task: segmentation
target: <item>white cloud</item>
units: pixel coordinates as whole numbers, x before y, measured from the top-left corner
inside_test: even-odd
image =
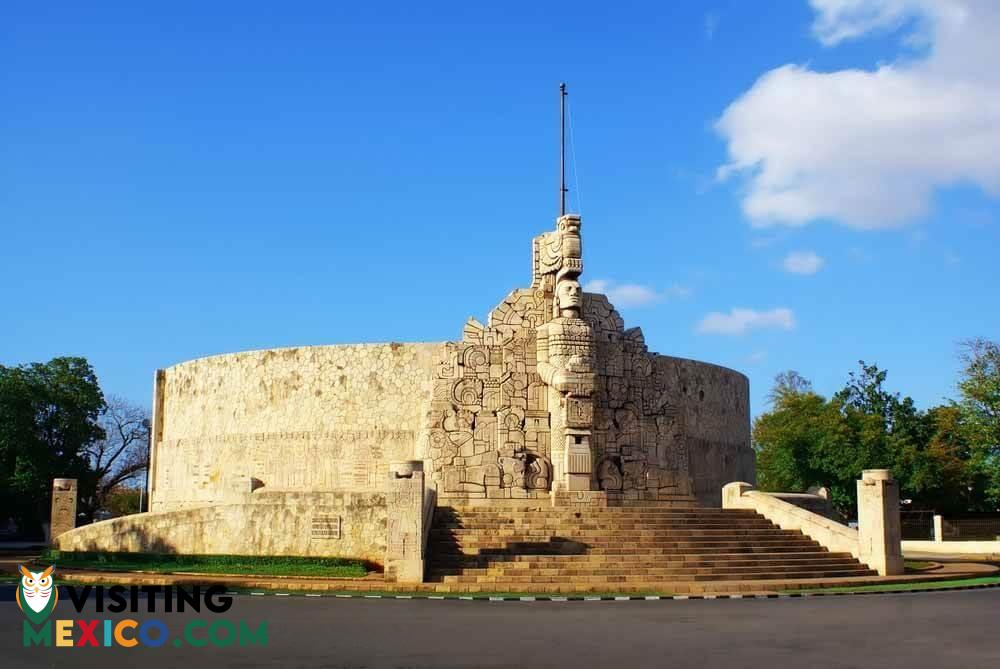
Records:
[[[933,6],[933,0],[920,1],[904,0],[811,0],[810,4],[818,14],[812,26],[814,35],[825,45],[831,46],[848,39],[856,38],[873,31],[896,28],[921,8]]]
[[[640,284],[622,283],[607,279],[594,279],[584,284],[583,289],[588,292],[605,294],[613,305],[624,307],[642,306],[665,299],[684,299],[690,296],[691,292],[690,288],[677,284],[673,284],[661,291]]]
[[[712,312],[706,315],[699,323],[696,331],[703,334],[742,335],[751,330],[760,329],[773,329],[790,330],[795,327],[795,320],[792,311],[787,308],[777,308],[766,311],[761,311],[745,308],[733,308],[728,314],[720,312]]]
[[[819,271],[825,263],[824,259],[811,251],[795,251],[788,254],[783,261],[782,266],[786,272],[805,275],[812,275]]]
[[[830,46],[880,30],[911,26],[910,39],[921,38],[929,46],[921,57],[907,56],[872,70],[853,69],[819,73],[806,65],[787,64],[763,74],[751,88],[729,105],[714,126],[728,143],[729,162],[717,170],[720,180],[739,173],[749,181],[742,207],[754,226],[803,225],[818,219],[831,219],[855,228],[868,229],[902,226],[927,214],[935,189],[958,183],[976,184],[992,196],[1000,196],[1000,71],[997,67],[1000,3],[992,0],[811,0],[817,15],[812,32],[823,43]]]
[[[754,352],[747,356],[746,360],[747,364],[755,365],[760,363],[764,361],[767,356],[767,351],[760,350]]]

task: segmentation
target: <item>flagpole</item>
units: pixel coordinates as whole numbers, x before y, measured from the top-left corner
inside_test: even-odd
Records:
[[[565,109],[567,92],[565,83],[560,83],[560,121],[561,125],[560,144],[560,216],[566,215],[566,194],[569,190],[566,188],[565,173],[565,155],[566,119]]]

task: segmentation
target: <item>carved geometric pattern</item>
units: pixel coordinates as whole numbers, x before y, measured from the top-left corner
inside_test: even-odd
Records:
[[[578,223],[561,219],[558,230],[542,234],[533,240],[532,287],[514,290],[490,312],[485,326],[472,318],[464,325],[461,341],[450,343],[438,369],[433,392],[434,401],[427,422],[431,474],[441,497],[484,498],[540,497],[547,494],[562,465],[593,472],[593,487],[629,499],[656,499],[658,495],[691,495],[690,453],[681,414],[670,396],[670,367],[656,363],[659,356],[649,353],[640,328],[625,328],[623,319],[603,294],[583,293],[579,319],[556,318],[554,304],[556,284],[564,277],[575,278],[583,270]],[[558,465],[561,457],[579,457],[561,436],[553,443],[554,430],[563,435],[568,428],[589,437],[588,460]],[[559,394],[540,377],[536,347],[541,345],[552,368],[567,371]],[[552,453],[552,443],[558,444],[559,453]]]

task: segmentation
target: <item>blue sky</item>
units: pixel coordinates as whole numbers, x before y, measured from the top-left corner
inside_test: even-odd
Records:
[[[481,319],[510,290],[530,281],[530,237],[552,227],[556,210],[558,82],[569,83],[576,173],[570,173],[571,205],[584,216],[585,280],[601,282],[630,325],[642,325],[651,350],[728,365],[749,375],[755,415],[777,371],[796,368],[826,394],[839,388],[860,358],[889,369],[889,384],[926,407],[954,394],[959,339],[1000,334],[1000,300],[996,288],[1000,214],[1000,80],[990,67],[1000,10],[977,0],[870,2],[784,0],[765,12],[759,3],[485,3],[172,3],[153,9],[125,3],[10,3],[0,25],[0,364],[12,365],[70,354],[89,357],[106,391],[148,404],[153,370],[203,355],[258,348],[371,341],[456,340],[468,315]]]

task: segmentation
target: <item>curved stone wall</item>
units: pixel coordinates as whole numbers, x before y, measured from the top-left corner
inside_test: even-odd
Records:
[[[423,450],[422,426],[431,397],[433,372],[443,353],[444,344],[387,344],[302,347],[253,351],[195,359],[158,372],[156,379],[150,497],[153,512],[238,499],[250,489],[293,491],[323,490],[382,491],[389,461],[410,459]]]
[[[83,526],[62,534],[53,540],[53,547],[65,551],[102,551],[204,555],[209,554],[266,556],[275,555],[354,558],[380,566],[384,563],[386,544],[386,498],[382,493],[266,493],[259,491],[232,503],[206,505],[168,511],[135,514]]]
[[[749,380],[745,375],[730,369],[709,363],[661,355],[654,355],[657,374],[666,385],[667,394],[684,414],[685,439],[690,455],[690,465],[695,495],[700,505],[720,507],[722,486],[733,481],[755,481],[755,457],[750,440],[749,395]]]
[[[307,347],[255,351],[210,357],[183,363],[158,372],[154,402],[154,445],[151,472],[151,510],[162,511],[216,503],[237,503],[248,491],[357,491],[382,492],[389,461],[423,457],[428,451],[426,417],[431,404],[436,369],[446,355],[446,344],[377,344]],[[683,416],[684,443],[689,454],[693,493],[700,504],[719,506],[722,486],[731,481],[755,481],[754,456],[750,446],[748,378],[738,372],[703,362],[652,354],[653,372],[661,391]]]

